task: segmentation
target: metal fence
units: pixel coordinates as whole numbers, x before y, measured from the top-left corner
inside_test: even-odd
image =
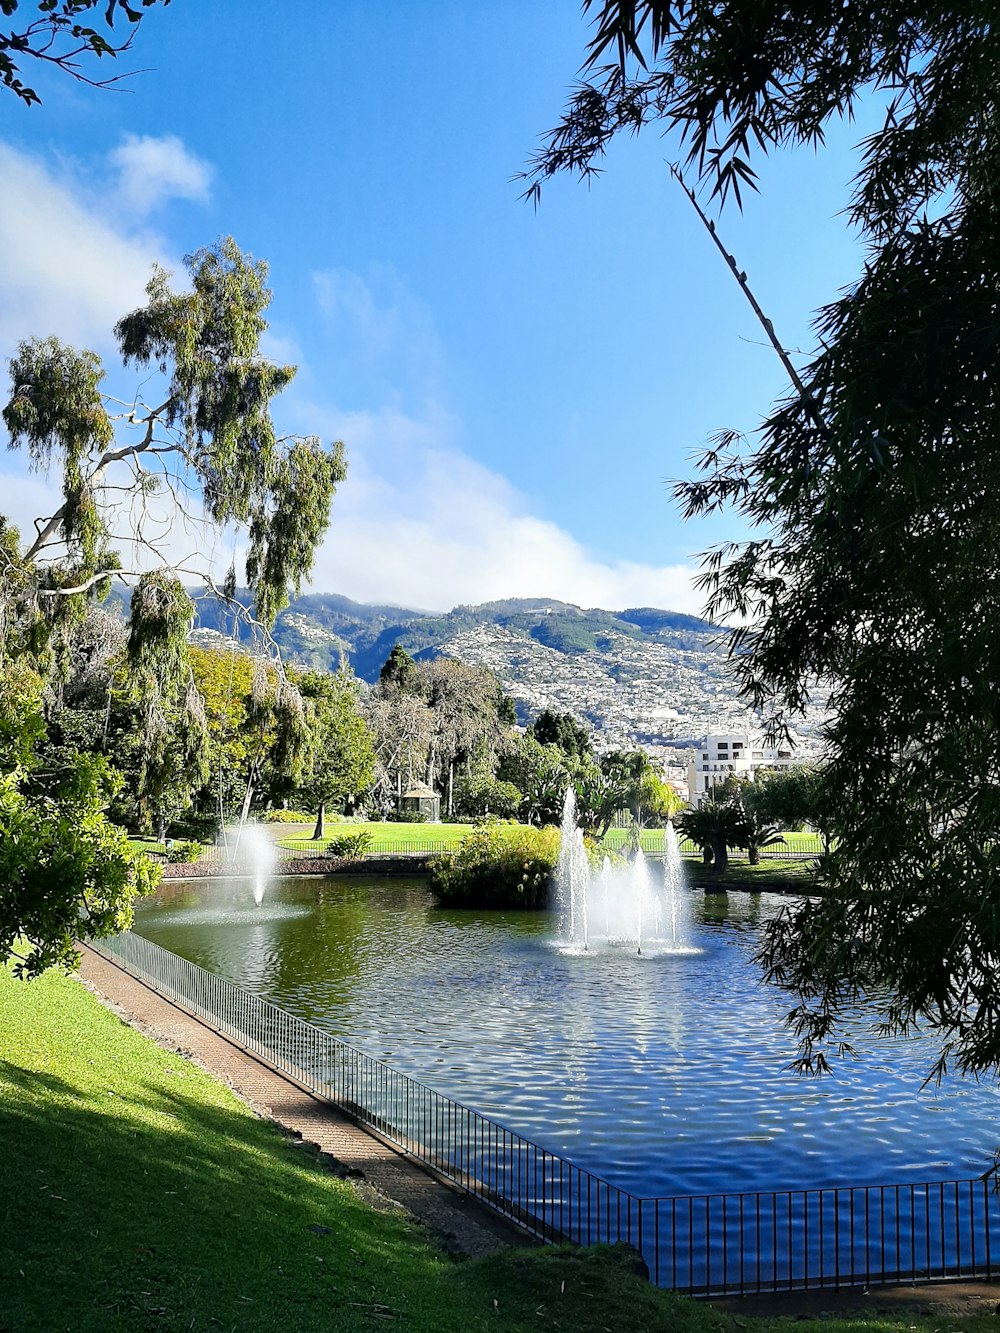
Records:
[[[401,840],[373,837],[361,859],[414,858],[456,853],[459,844],[453,839],[448,840],[425,837]],[[807,835],[796,835],[795,842],[787,847],[778,846],[761,850],[761,860],[814,860],[822,853],[822,842],[818,835],[811,841]],[[309,841],[302,845],[285,846],[278,840],[274,845],[278,862],[329,857],[329,843],[319,844]],[[204,847],[200,860],[216,863],[233,861],[237,868],[241,864],[239,851],[220,843]],[[662,854],[662,838],[651,834],[643,843],[646,855],[654,858]],[[693,859],[702,857],[699,849],[685,838],[678,842],[682,856]],[[617,838],[613,830],[604,840],[604,845],[610,849],[621,849],[626,844],[624,835]],[[732,849],[730,859],[736,861],[747,860],[746,853]],[[169,859],[169,850],[153,853]]]
[[[992,1276],[992,1249],[1000,1232],[1000,1198],[989,1180],[652,1198],[643,1198],[620,1188],[234,984],[134,935],[125,934],[92,947],[298,1082],[542,1240],[586,1244],[628,1242],[644,1256],[654,1282],[697,1296]]]

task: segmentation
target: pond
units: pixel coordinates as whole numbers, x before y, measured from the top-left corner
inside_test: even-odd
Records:
[[[762,983],[752,958],[762,923],[781,909],[783,899],[768,895],[691,893],[693,953],[640,956],[627,949],[572,957],[554,947],[548,915],[437,910],[420,880],[330,877],[274,881],[257,907],[251,881],[201,881],[167,885],[137,909],[135,931],[183,957],[221,974],[638,1195],[661,1195],[946,1180],[977,1175],[989,1165],[998,1140],[996,1088],[955,1079],[921,1089],[937,1048],[930,1036],[888,1040],[867,1035],[861,1013],[851,1025],[860,1058],[837,1064],[831,1077],[805,1079],[786,1070],[795,1042],[782,1024],[789,997]]]

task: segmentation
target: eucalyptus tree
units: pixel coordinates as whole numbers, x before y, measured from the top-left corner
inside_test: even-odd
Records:
[[[294,368],[269,361],[260,348],[269,298],[266,265],[245,256],[229,238],[187,259],[191,290],[175,290],[166,272],[154,269],[145,304],[115,326],[122,359],[141,373],[140,389],[125,403],[104,393],[105,367],[93,352],[74,349],[51,337],[23,341],[10,362],[11,390],[2,414],[12,447],[24,449],[30,466],[56,477],[60,495],[26,537],[0,518],[0,695],[18,666],[36,681],[33,708],[40,711],[43,684],[66,672],[75,628],[117,578],[131,585],[126,656],[130,680],[141,702],[142,766],[139,785],[152,794],[184,768],[191,788],[203,780],[207,731],[203,702],[193,680],[187,642],[195,607],[184,583],[199,583],[201,594],[227,597],[235,615],[251,615],[235,598],[236,567],[221,575],[196,556],[177,556],[178,535],[208,550],[223,532],[246,541],[245,575],[262,635],[310,570],[315,549],[325,531],[334,490],[345,473],[342,444],[324,447],[317,437],[282,436],[271,418],[272,399],[293,379]],[[263,674],[251,704],[278,731],[272,750],[278,763],[294,769],[308,742],[301,699],[275,659],[273,685]],[[76,895],[74,910],[86,909],[99,868],[51,884],[50,893]],[[34,808],[21,764],[10,767],[10,780],[43,822],[53,814],[33,778]],[[142,877],[135,869],[120,873],[113,894],[124,911]],[[30,734],[30,710],[21,700],[21,724]],[[14,896],[0,900],[6,927]]]
[[[507,723],[502,720],[500,706],[503,695],[496,677],[489,669],[465,664],[450,658],[438,658],[418,664],[417,670],[433,720],[427,771],[427,783],[433,786],[441,778],[447,812],[450,817],[454,806],[454,783],[456,766],[461,765],[466,777],[476,769],[492,775],[507,733]]]
[[[867,251],[858,281],[817,315],[815,351],[804,366],[795,366],[760,307],[756,310],[789,375],[789,388],[751,443],[725,432],[705,454],[700,475],[677,489],[688,516],[732,505],[752,527],[750,539],[710,552],[702,579],[713,619],[738,614],[743,625],[731,638],[741,692],[780,729],[802,709],[817,676],[833,683],[823,795],[836,841],[824,863],[825,895],[791,909],[770,931],[763,955],[771,976],[799,996],[793,1020],[803,1040],[802,1067],[823,1067],[822,1040],[836,1036],[838,1012],[863,992],[875,997],[889,1031],[932,1022],[940,1034],[942,1060],[972,1073],[1000,1068],[1000,837],[1000,732],[996,706],[1000,674],[1000,509],[997,505],[1000,318],[1000,44],[995,5],[976,0],[957,6],[910,0],[878,6],[813,0],[794,6],[736,0],[585,0],[597,23],[581,85],[533,165],[528,193],[561,169],[592,175],[614,135],[655,123],[680,139],[690,179],[722,205],[756,185],[755,160],[785,145],[821,144],[828,123],[880,98],[886,108],[882,125],[863,141],[848,213]],[[743,294],[753,296],[737,260],[726,254]],[[692,187],[690,195],[723,248]]]

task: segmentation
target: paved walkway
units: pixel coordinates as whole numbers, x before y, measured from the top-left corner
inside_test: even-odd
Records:
[[[221,1078],[262,1116],[268,1117],[306,1143],[316,1146],[336,1173],[350,1180],[364,1199],[377,1208],[400,1207],[433,1232],[437,1240],[451,1253],[471,1255],[487,1254],[508,1246],[532,1243],[527,1235],[473,1199],[430,1174],[416,1163],[356,1126],[334,1107],[310,1094],[83,944],[80,978],[126,1021],[170,1049],[184,1054]]]

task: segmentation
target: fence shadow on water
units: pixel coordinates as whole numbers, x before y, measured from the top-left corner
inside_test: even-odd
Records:
[[[695,1296],[992,1276],[992,1249],[1000,1233],[1000,1199],[991,1179],[653,1198],[637,1197],[234,984],[136,935],[126,934],[90,946],[444,1177],[544,1240],[587,1244],[629,1242],[644,1256],[654,1282]]]

